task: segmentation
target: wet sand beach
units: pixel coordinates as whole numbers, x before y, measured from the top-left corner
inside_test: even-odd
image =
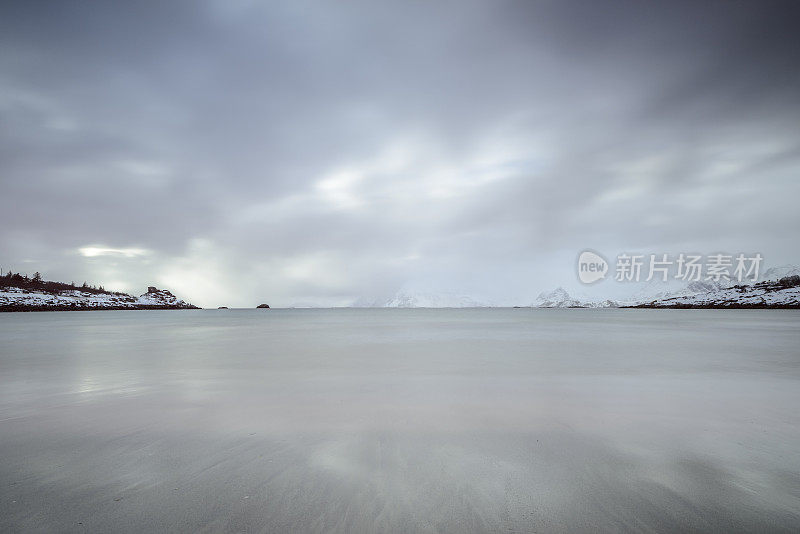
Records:
[[[14,532],[454,532],[798,532],[800,520],[800,312],[779,310],[567,310],[503,309],[427,310],[340,309],[332,310],[212,310],[4,314],[0,328],[0,530]]]

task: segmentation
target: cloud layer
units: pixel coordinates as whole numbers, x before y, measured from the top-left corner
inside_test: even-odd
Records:
[[[528,303],[538,291],[575,280],[572,265],[579,250],[673,252],[760,251],[771,264],[798,260],[800,141],[800,41],[792,2],[669,4],[570,2],[292,2],[281,5],[242,1],[115,4],[7,3],[0,10],[0,266],[136,291],[158,283],[201,305],[346,305],[358,298],[384,298],[401,289],[465,293],[504,304]]]

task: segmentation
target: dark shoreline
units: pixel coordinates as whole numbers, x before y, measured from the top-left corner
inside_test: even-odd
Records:
[[[800,309],[800,304],[777,304],[773,305],[765,304],[735,304],[730,305],[718,304],[707,304],[703,305],[687,304],[665,305],[641,304],[637,305],[623,306],[593,307],[587,306],[543,307],[521,306],[514,306],[513,309],[583,309],[587,310],[592,309],[596,310],[611,309]]]
[[[133,310],[173,310],[196,309],[203,309],[195,306],[148,305],[126,306],[99,306],[95,307],[85,306],[56,305],[52,306],[42,305],[43,306],[20,305],[5,305],[0,307],[0,313],[5,312],[36,312],[59,311],[110,311]]]
[[[753,304],[741,303],[719,304],[682,304],[661,305],[643,304],[632,306],[623,306],[620,308],[661,309],[800,309],[800,304]]]
[[[540,308],[525,306],[515,306],[509,308],[518,309],[791,309],[795,310],[800,309],[800,304],[777,304],[773,305],[757,304],[739,304],[735,303],[730,305],[712,304],[703,305],[689,304],[661,305],[643,304],[631,306],[621,306],[604,308],[579,306]],[[51,306],[5,305],[0,307],[0,313],[21,312],[75,311],[98,311],[151,310],[171,310],[204,309],[196,306],[170,306],[150,305],[128,306],[104,306],[100,307],[74,306],[61,305]],[[501,309],[507,307],[496,307]],[[430,308],[418,308],[422,309],[432,309]]]

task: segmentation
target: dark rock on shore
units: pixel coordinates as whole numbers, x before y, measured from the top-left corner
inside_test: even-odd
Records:
[[[111,311],[164,310],[202,309],[196,306],[162,305],[155,305],[141,304],[125,306],[117,305],[108,305],[98,306],[74,304],[40,305],[18,304],[4,304],[0,306],[0,312],[34,312],[57,311]]]

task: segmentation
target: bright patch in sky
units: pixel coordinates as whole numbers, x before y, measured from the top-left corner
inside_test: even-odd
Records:
[[[140,248],[112,248],[100,246],[86,246],[78,249],[80,254],[85,257],[114,256],[119,257],[132,258],[149,255],[151,251]]]

